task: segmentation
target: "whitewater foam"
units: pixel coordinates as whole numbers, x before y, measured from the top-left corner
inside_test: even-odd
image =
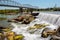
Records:
[[[28,26],[29,27],[29,23],[28,25],[24,25],[24,27],[22,23],[20,26],[15,23],[11,23],[11,25],[15,26],[14,27],[12,31],[16,33],[17,34],[23,34],[25,36],[24,40],[49,40],[50,38],[51,37],[46,38],[42,38],[41,35],[41,33],[43,29],[38,29],[34,34],[30,34],[27,30]],[[31,27],[33,25],[31,24],[30,24]],[[41,21],[41,23],[42,23],[42,22]]]

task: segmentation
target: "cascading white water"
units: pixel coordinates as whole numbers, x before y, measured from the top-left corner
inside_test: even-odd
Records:
[[[60,15],[54,14],[42,13],[41,12],[39,16],[38,16],[41,22],[42,21],[46,21],[52,24],[55,24],[58,19]]]
[[[60,26],[60,19],[59,17],[56,23],[56,25]]]
[[[18,34],[23,34],[25,36],[24,40],[46,40],[44,39],[49,40],[49,36],[48,38],[41,38],[41,34],[39,34],[40,30],[36,31],[34,34],[30,34],[27,30],[28,26],[24,27],[23,26],[17,27],[20,25],[17,25],[14,23],[11,24],[14,25],[15,29],[14,27],[12,31]]]
[[[25,36],[24,40],[49,40],[50,38],[51,37],[46,38],[42,38],[41,35],[41,33],[40,32],[44,29],[41,29],[37,30],[34,34],[30,34],[27,30],[27,29],[29,26],[30,25],[27,26],[28,25],[21,26],[23,25],[20,26],[15,23],[11,23],[11,25],[15,26],[14,27],[12,31],[16,33],[17,34],[23,34]],[[33,24],[29,24],[31,25]],[[32,31],[33,31],[33,30],[32,29]]]
[[[12,31],[16,33],[17,34],[23,34],[25,36],[24,40],[49,40],[50,38],[51,37],[46,38],[42,38],[41,35],[41,33],[44,28],[40,29],[38,29],[35,33],[31,34],[30,34],[28,30],[27,32],[27,28],[31,26],[32,26],[37,23],[38,24],[50,22],[50,23],[55,23],[58,16],[54,16],[50,14],[40,14],[38,17],[38,19],[36,19],[29,24],[27,25],[22,24],[18,23],[12,23],[10,24],[14,26],[14,27]],[[55,29],[57,27],[52,25],[52,24],[49,25],[51,26],[46,26],[52,28],[50,29]],[[33,29],[32,31],[34,31]],[[41,23],[41,21],[42,21],[42,22]],[[48,22],[45,22],[46,21]]]

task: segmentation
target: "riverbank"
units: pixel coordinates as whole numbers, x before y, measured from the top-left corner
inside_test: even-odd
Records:
[[[0,21],[5,20],[8,18],[1,18],[0,16]]]
[[[7,27],[8,27],[10,23],[7,21],[10,19],[18,18],[16,17],[20,15],[21,14],[10,15],[0,14],[0,26]]]

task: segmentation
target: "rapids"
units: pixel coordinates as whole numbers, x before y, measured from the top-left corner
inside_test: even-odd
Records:
[[[34,34],[30,34],[29,31],[27,31],[27,28],[34,25],[35,24],[38,23],[38,21],[36,22],[36,21],[31,22],[30,24],[26,25],[25,24],[19,24],[19,23],[11,23],[11,25],[13,25],[14,27],[12,31],[15,32],[16,34],[23,34],[25,37],[24,40],[49,40],[51,38],[50,36],[48,38],[43,38],[41,37],[41,33],[43,29],[45,28],[39,29]],[[49,23],[43,21],[43,22],[40,23],[47,23],[48,25]],[[51,26],[48,26],[52,28],[53,27],[55,27],[51,24]],[[35,22],[35,23],[34,23]],[[52,26],[52,27],[51,27]],[[33,30],[32,30],[33,31]]]
[[[11,30],[17,34],[23,34],[25,36],[23,40],[49,40],[51,38],[51,36],[48,37],[46,38],[43,38],[41,36],[42,31],[44,28],[50,28],[52,31],[53,29],[57,29],[58,27],[56,25],[53,25],[53,24],[56,24],[57,21],[57,24],[59,24],[59,20],[58,19],[59,19],[59,15],[57,16],[54,14],[53,16],[52,14],[44,14],[44,13],[41,13],[37,18],[30,23],[30,24],[25,25],[25,24],[21,24],[21,23],[11,23],[11,24],[14,28]],[[41,29],[38,29],[33,34],[29,33],[29,31],[27,30],[27,28],[33,26],[34,24],[43,24],[43,23],[49,24],[49,26],[47,26]],[[31,31],[34,31],[34,30],[31,30]],[[58,20],[58,21],[57,20]]]

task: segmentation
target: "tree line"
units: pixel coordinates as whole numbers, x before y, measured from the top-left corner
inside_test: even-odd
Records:
[[[46,8],[44,9],[39,9],[39,11],[60,11],[60,8]]]
[[[27,12],[38,11],[60,11],[60,8],[54,8],[56,7],[52,8],[47,8],[43,9],[45,8],[39,9],[24,9],[23,12]],[[0,14],[6,14],[13,13],[11,14],[15,13],[14,14],[20,13],[21,10],[17,9],[12,10],[14,9],[6,9],[4,10],[0,10]]]
[[[6,14],[11,13],[15,13],[15,14],[19,12],[19,10],[12,10],[7,9],[3,10],[0,10],[0,14]]]

